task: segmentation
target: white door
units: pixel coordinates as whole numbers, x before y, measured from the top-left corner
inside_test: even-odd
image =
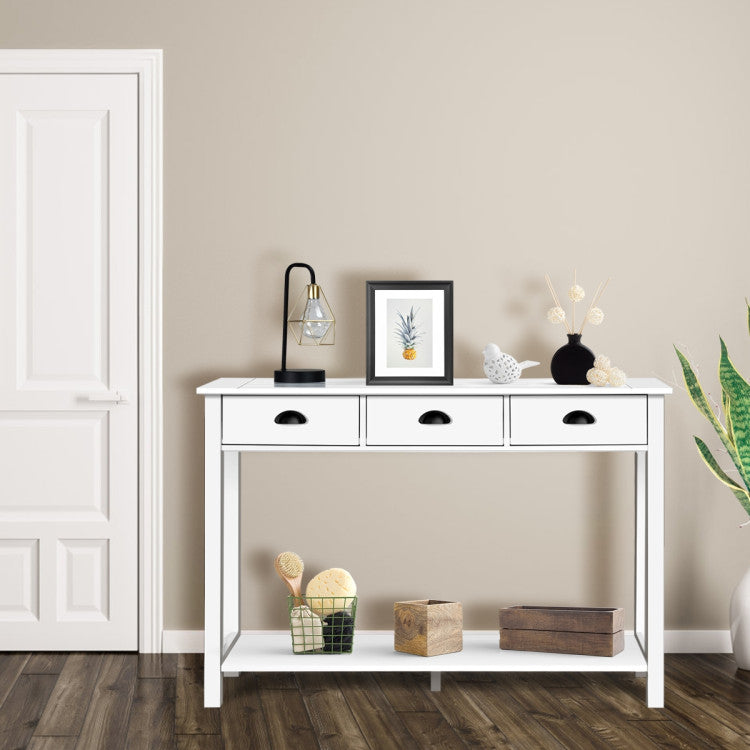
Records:
[[[136,75],[70,75],[0,74],[0,650],[136,650],[138,643],[138,382],[137,378],[138,252],[138,81]]]

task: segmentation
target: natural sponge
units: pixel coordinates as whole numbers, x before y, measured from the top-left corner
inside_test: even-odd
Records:
[[[311,579],[307,585],[306,592],[306,598],[308,605],[313,611],[322,616],[334,613],[352,606],[354,597],[357,591],[356,583],[349,572],[340,568],[332,568],[323,571]]]

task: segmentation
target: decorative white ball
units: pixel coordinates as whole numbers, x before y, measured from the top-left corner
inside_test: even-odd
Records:
[[[585,296],[585,291],[581,286],[576,284],[571,287],[568,292],[569,298],[574,302],[578,302],[582,300]]]
[[[566,317],[565,311],[560,307],[553,307],[548,310],[547,314],[547,318],[551,323],[556,324],[560,323],[564,321]]]
[[[607,371],[595,367],[588,370],[586,376],[589,383],[596,386],[606,386],[608,379],[608,375]]]
[[[614,367],[609,370],[609,384],[616,387],[623,386],[626,381],[626,375],[620,368]]]
[[[596,307],[592,307],[587,313],[586,319],[593,325],[599,325],[603,322],[604,318],[604,313],[600,308]]]
[[[604,355],[598,355],[594,361],[594,366],[595,368],[607,371],[611,368],[611,363],[610,358]]]

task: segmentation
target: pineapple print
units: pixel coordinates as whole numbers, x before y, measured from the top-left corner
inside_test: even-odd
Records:
[[[415,321],[419,308],[415,311],[412,306],[409,313],[405,316],[400,312],[397,313],[399,319],[396,325],[395,334],[399,343],[403,348],[402,357],[407,360],[414,360],[417,355],[416,347],[422,336],[421,328]]]

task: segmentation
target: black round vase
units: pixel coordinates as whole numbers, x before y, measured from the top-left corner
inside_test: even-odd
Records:
[[[585,375],[594,365],[595,354],[580,342],[581,334],[568,334],[568,342],[555,352],[551,361],[551,373],[555,382],[559,384],[572,384],[589,385]]]

